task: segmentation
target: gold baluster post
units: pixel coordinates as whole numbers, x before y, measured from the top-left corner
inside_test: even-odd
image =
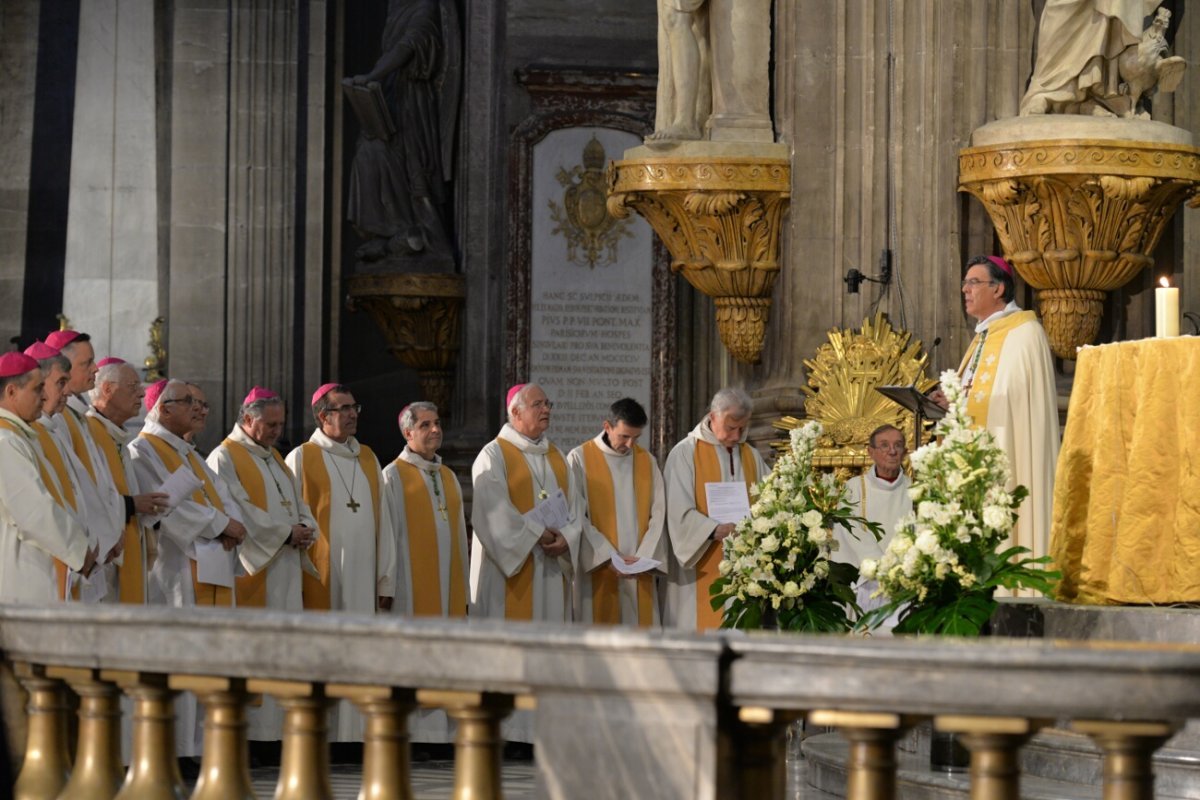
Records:
[[[328,714],[331,703],[322,685],[303,682],[264,680],[249,680],[246,685],[249,691],[274,696],[284,712],[282,753],[279,780],[273,800],[333,800],[330,776],[329,749],[327,740]]]
[[[1019,749],[1037,730],[1048,725],[1051,721],[1020,718],[945,715],[934,718],[934,726],[941,731],[957,734],[971,753],[970,772],[970,797],[974,800],[1020,800],[1020,776]]]
[[[455,747],[455,777],[454,800],[499,800],[503,796],[501,768],[504,741],[501,735],[501,722],[514,708],[513,696],[481,692],[449,692],[419,690],[416,696],[422,705],[439,706],[445,708],[447,715],[457,723]]]
[[[326,685],[326,692],[331,697],[349,699],[363,713],[365,722],[363,750],[362,785],[357,800],[412,800],[408,717],[417,706],[416,691],[386,687],[343,685]]]
[[[726,795],[767,800],[781,800],[785,797],[787,776],[786,765],[785,738],[787,727],[797,716],[792,712],[780,712],[764,707],[741,707],[731,710],[737,714],[725,725],[721,740],[722,774],[719,778],[722,796]]]
[[[134,706],[131,762],[125,782],[117,796],[117,800],[184,800],[188,795],[179,771],[174,734],[175,711],[174,704],[175,692],[169,688],[166,674],[110,670],[101,670],[100,679],[116,683],[132,698]]]
[[[1080,720],[1072,723],[1072,728],[1090,737],[1104,754],[1103,779],[1103,800],[1154,800],[1153,779],[1152,754],[1176,732],[1178,725],[1167,722],[1126,722],[1099,720]]]
[[[56,800],[111,800],[120,789],[125,773],[122,762],[120,742],[120,724],[121,720],[120,691],[112,681],[101,680],[100,670],[85,668],[49,667],[45,670],[48,676],[66,681],[80,698],[77,754],[74,769],[65,789]]]
[[[896,795],[896,767],[895,743],[905,729],[915,723],[916,719],[896,714],[880,712],[857,712],[818,710],[810,713],[808,719],[812,724],[835,727],[850,744],[847,762],[848,774],[846,796],[847,800],[893,800]]]
[[[249,697],[244,679],[217,677],[176,675],[169,678],[170,689],[193,692],[205,708],[204,727],[204,744],[200,775],[190,800],[256,800],[249,773],[246,708]]]
[[[69,709],[63,685],[60,681],[47,676],[45,666],[19,663],[14,665],[14,674],[29,695],[27,707],[27,736],[24,762],[13,787],[13,797],[17,800],[39,800],[56,797],[66,785],[70,768],[66,716]]]

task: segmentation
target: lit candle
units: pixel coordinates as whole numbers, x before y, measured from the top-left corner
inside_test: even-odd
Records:
[[[1179,335],[1180,314],[1179,309],[1179,289],[1175,287],[1170,287],[1166,277],[1160,279],[1161,286],[1155,290],[1156,294],[1156,337],[1173,337]]]

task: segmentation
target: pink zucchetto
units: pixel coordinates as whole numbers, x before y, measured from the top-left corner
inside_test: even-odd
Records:
[[[125,360],[118,357],[110,357],[112,356],[99,360],[96,366],[100,368],[111,365],[120,364],[127,364]]]
[[[316,390],[312,396],[310,405],[315,406],[320,399],[339,384],[330,382],[323,384]]]
[[[7,352],[0,356],[0,378],[8,378],[23,375],[39,367],[38,361],[31,356],[18,352]]]
[[[989,255],[985,257],[996,266],[1011,277],[1013,276],[1013,267],[1002,257]]]
[[[514,401],[516,397],[523,388],[528,384],[522,383],[513,386],[508,390],[505,409],[507,410],[511,409]]]
[[[264,387],[255,385],[250,391],[243,401],[243,406],[262,400],[267,400],[280,398],[278,394]]]
[[[163,379],[154,383],[146,389],[144,399],[144,405],[147,410],[153,410],[157,404],[168,383],[168,379]]]
[[[36,342],[25,350],[24,354],[39,361],[61,355],[60,350],[41,341],[34,341]]]
[[[54,348],[60,350],[81,336],[79,332],[70,329],[54,331],[46,337],[45,343]]]

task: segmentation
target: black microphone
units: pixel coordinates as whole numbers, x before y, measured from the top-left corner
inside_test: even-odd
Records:
[[[936,336],[927,354],[927,365],[933,365],[933,357],[942,341],[942,337]],[[914,379],[913,385],[915,388],[918,378],[921,376],[915,376]]]

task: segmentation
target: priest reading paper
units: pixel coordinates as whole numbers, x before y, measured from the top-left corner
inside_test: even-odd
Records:
[[[733,532],[737,522],[732,516],[749,516],[748,488],[767,474],[767,468],[759,452],[746,442],[752,408],[751,398],[740,388],[723,388],[714,395],[709,412],[685,439],[673,448],[666,462],[667,524],[671,550],[665,621],[665,625],[688,630],[702,630],[720,627],[721,612],[711,609],[709,588],[717,577],[723,550],[722,541]],[[719,509],[709,507],[710,485],[719,482],[739,484],[728,496],[717,488],[713,499],[722,501]],[[742,511],[743,491],[747,500]]]

